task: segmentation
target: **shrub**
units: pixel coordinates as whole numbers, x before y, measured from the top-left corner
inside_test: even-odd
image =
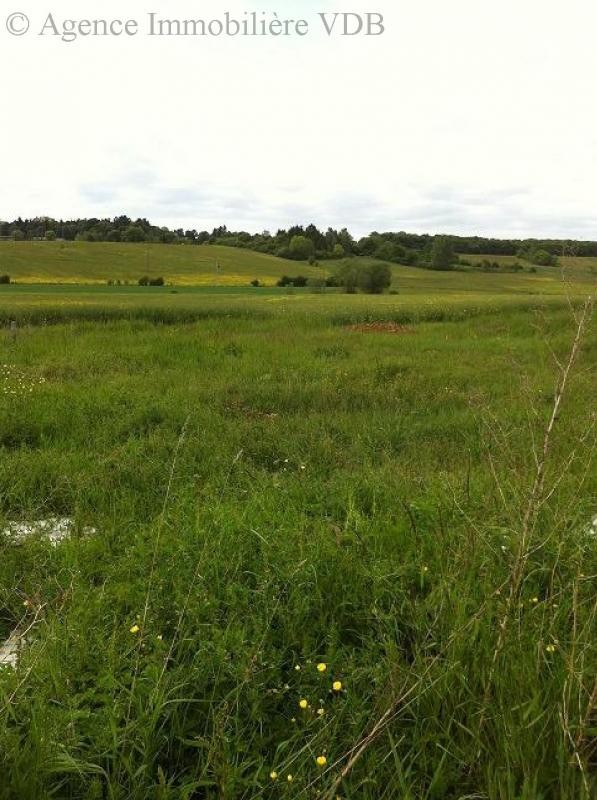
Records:
[[[145,276],[144,276],[139,279],[138,284],[140,286],[148,286],[150,281],[149,277]]]
[[[48,241],[55,241],[57,237],[55,231],[53,230],[49,230],[46,232],[45,239]]]
[[[5,275],[0,275],[0,284],[5,285],[10,284],[11,282],[10,276],[7,274],[3,274]]]
[[[257,288],[261,285],[259,280],[258,279],[254,279],[251,283],[250,285],[253,287]]]
[[[347,293],[352,294],[356,293],[359,282],[359,269],[357,265],[350,261],[348,261],[340,266],[335,277],[338,286],[341,286]]]
[[[529,262],[534,265],[543,266],[555,266],[559,263],[557,257],[546,250],[536,246],[530,245],[523,247],[518,251],[517,256]]]
[[[388,264],[382,263],[375,263],[360,269],[358,279],[358,285],[361,290],[370,294],[381,294],[391,286],[392,278],[392,271]]]
[[[308,283],[308,279],[304,276],[299,275],[295,277],[285,275],[280,279],[279,279],[276,285],[279,287],[300,287],[298,288],[306,287]]]
[[[165,282],[163,277],[158,277],[149,280],[149,286],[164,286]]]

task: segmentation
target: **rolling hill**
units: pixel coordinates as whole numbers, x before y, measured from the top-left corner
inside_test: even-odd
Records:
[[[282,275],[304,275],[308,277],[323,277],[331,273],[340,262],[324,261],[318,266],[310,266],[304,262],[295,262],[250,250],[216,245],[194,246],[155,244],[24,241],[0,241],[0,275],[8,274],[14,284],[38,284],[105,285],[109,282],[136,285],[141,276],[163,277],[168,285],[196,287],[248,287],[252,280],[259,280],[262,285],[273,287]],[[437,272],[415,267],[392,265],[397,288],[416,293],[443,291],[479,291],[560,293],[562,270],[553,267],[539,268],[532,275],[529,271],[530,264],[520,275],[507,272],[510,265],[521,260],[508,256],[489,256],[490,260],[499,264],[505,271],[485,274],[477,269]],[[569,278],[585,283],[594,283],[597,272],[597,258],[566,258],[560,260]],[[471,265],[483,261],[483,256],[469,257]],[[372,260],[361,256],[363,262]]]
[[[323,276],[327,271],[301,263],[297,263],[253,251],[223,246],[187,246],[183,245],[24,241],[0,243],[0,274],[8,274],[14,282],[36,284],[45,283],[106,284],[109,280],[136,283],[141,276],[157,277],[162,275],[168,283],[182,285],[202,285],[245,286],[255,279],[271,285],[285,274],[302,274],[308,277]]]

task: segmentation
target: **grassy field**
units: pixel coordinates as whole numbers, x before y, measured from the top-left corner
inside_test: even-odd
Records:
[[[218,246],[201,246],[68,242],[5,242],[0,242],[0,274],[8,274],[14,282],[21,284],[105,284],[110,280],[136,284],[141,276],[161,277],[174,286],[220,287],[246,287],[254,279],[273,287],[279,278],[286,274],[322,277],[330,273],[337,264],[323,261],[320,267],[314,267],[242,249]],[[504,292],[534,289],[561,280],[561,271],[556,268],[538,268],[537,275],[498,276],[498,282],[492,281],[496,276],[459,273],[461,286],[467,287],[471,284],[483,291],[498,284]],[[419,289],[442,288],[451,285],[452,277],[430,274],[427,270],[405,267],[394,267],[395,279],[400,286]],[[560,262],[572,280],[594,281],[597,274],[597,259],[583,258],[563,258]],[[513,257],[491,257],[487,257],[506,268],[520,260]],[[482,261],[484,256],[467,258],[472,265]]]
[[[478,271],[435,272],[413,267],[393,266],[393,293],[376,298],[340,295],[337,290],[314,291],[275,288],[275,276],[258,272],[265,265],[274,265],[279,274],[317,272],[317,268],[229,248],[209,247],[155,246],[156,251],[181,259],[189,270],[193,265],[191,257],[196,252],[225,252],[232,263],[234,258],[245,259],[245,277],[238,277],[239,267],[232,267],[240,283],[226,284],[230,274],[217,277],[208,273],[186,273],[185,283],[162,287],[137,287],[133,279],[137,272],[134,259],[143,257],[145,246],[117,245],[127,256],[127,271],[119,272],[117,266],[98,266],[113,245],[76,243],[73,248],[87,254],[90,260],[87,275],[111,274],[114,281],[119,274],[128,274],[132,285],[80,284],[80,271],[72,264],[65,266],[62,274],[55,264],[48,264],[46,278],[65,283],[17,283],[0,287],[0,323],[49,323],[79,319],[95,320],[136,319],[170,323],[195,321],[206,317],[234,315],[239,317],[274,316],[289,313],[320,316],[337,321],[360,321],[372,316],[397,321],[450,319],[482,312],[565,304],[567,296],[578,301],[594,288],[595,280],[586,264],[575,264],[564,272],[551,268],[539,269],[537,273],[485,273]],[[31,248],[52,248],[58,253],[58,243],[24,243]],[[257,289],[250,286],[249,276],[257,274],[266,285]],[[0,252],[16,245],[0,243]],[[173,275],[161,270],[169,281]],[[325,269],[329,272],[335,266],[329,263]],[[23,273],[16,272],[16,278],[23,279]]]
[[[220,246],[190,246],[150,244],[89,243],[81,242],[0,242],[0,274],[9,274],[14,281],[29,284],[52,283],[86,284],[105,283],[109,280],[136,283],[141,276],[164,277],[168,283],[196,286],[208,285],[235,286],[247,286],[254,279],[273,285],[284,274],[296,274],[299,266],[289,261],[247,250]],[[300,263],[300,273],[309,277],[323,275],[323,270]]]
[[[275,290],[109,288],[9,286],[0,290],[0,320],[19,319],[16,335],[0,330],[0,531],[10,522],[72,516],[77,533],[55,548],[39,535],[20,542],[0,533],[0,641],[15,629],[29,633],[17,670],[0,668],[0,800],[234,800],[316,798],[354,800],[590,800],[596,788],[593,710],[597,669],[595,584],[597,547],[589,526],[596,512],[594,381],[597,341],[588,321],[543,455],[561,365],[567,364],[578,326],[558,280],[548,275],[444,275],[406,269],[397,280],[400,294],[372,297]],[[581,277],[572,290],[576,302],[591,284]]]

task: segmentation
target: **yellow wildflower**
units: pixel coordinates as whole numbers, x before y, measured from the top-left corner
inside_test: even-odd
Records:
[[[134,624],[130,629],[130,633],[132,634],[136,634],[140,631],[140,627],[136,624]]]
[[[319,708],[317,712],[318,716],[323,716],[325,713],[325,709],[323,708]]]
[[[549,653],[554,653],[556,650],[556,648],[554,644],[549,644],[548,646],[547,644],[546,651]]]
[[[321,755],[316,758],[316,764],[320,767],[325,767],[327,763],[327,758],[323,755]]]
[[[288,774],[287,779],[287,780],[290,784],[293,780],[293,776],[292,774]]]
[[[335,680],[332,687],[334,692],[341,692],[343,687],[341,681],[337,680],[336,682]]]
[[[275,770],[270,773],[270,777],[272,781],[276,781],[278,778],[278,774]]]
[[[308,708],[309,706],[309,704],[307,700],[305,699],[301,699],[299,703],[300,708],[304,710]]]
[[[327,664],[323,663],[319,663],[317,666],[317,670],[321,673],[325,672],[327,669]]]

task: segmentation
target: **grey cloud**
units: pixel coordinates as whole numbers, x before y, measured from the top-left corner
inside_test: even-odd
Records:
[[[244,191],[236,187],[221,187],[198,181],[196,186],[164,186],[153,169],[144,166],[135,170],[124,170],[120,178],[96,184],[86,183],[78,188],[81,198],[94,214],[109,215],[120,213],[148,217],[157,224],[201,228],[225,223],[231,228],[245,228],[252,231],[313,222],[322,228],[346,226],[358,237],[376,230],[407,230],[418,232],[511,237],[564,237],[596,238],[597,220],[587,215],[562,214],[538,211],[529,189],[523,186],[503,187],[484,191],[441,185],[417,194],[411,186],[396,191],[394,200],[379,200],[370,192],[346,191],[315,199],[311,204],[299,199],[293,186],[279,191],[286,199],[275,204],[258,196],[253,190]]]

